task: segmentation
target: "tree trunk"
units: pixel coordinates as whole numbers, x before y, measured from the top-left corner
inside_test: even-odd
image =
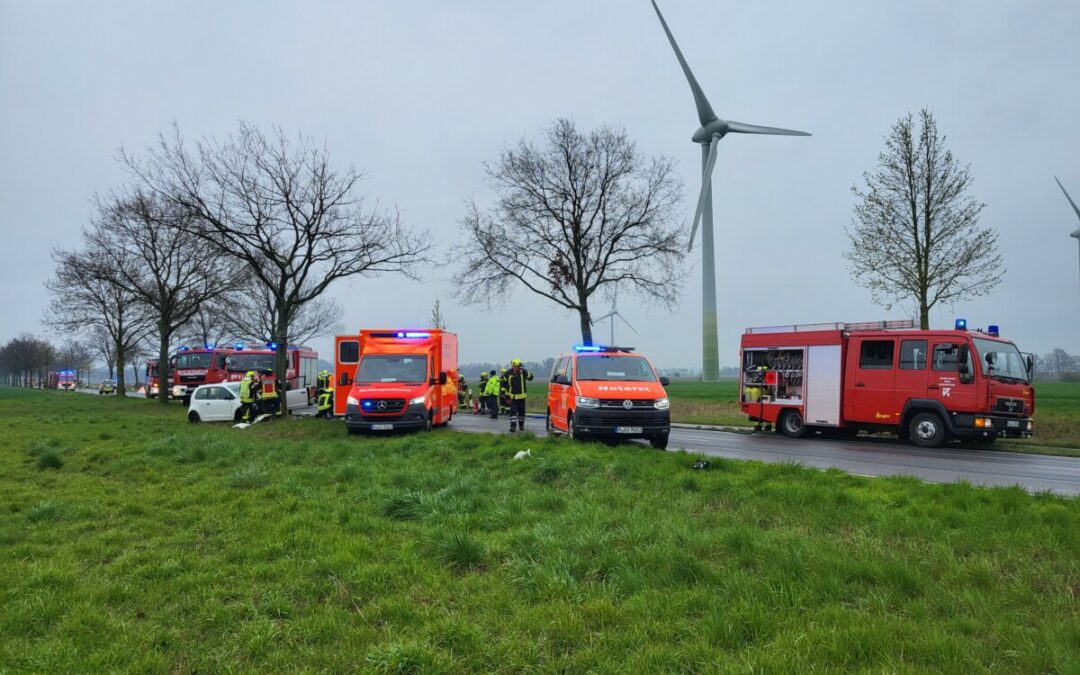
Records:
[[[579,314],[582,337],[582,343],[585,345],[592,345],[593,343],[591,325],[591,318],[587,306],[583,305],[579,310]]]
[[[125,349],[122,341],[118,341],[116,345],[117,382],[116,387],[116,393],[117,397],[122,397],[126,395],[125,377],[126,359]]]
[[[289,415],[286,391],[288,359],[288,345],[287,341],[288,327],[287,317],[290,313],[284,303],[279,303],[279,315],[274,335],[271,339],[277,343],[275,358],[275,371],[274,375],[279,399],[279,404],[283,419]]]
[[[168,348],[171,335],[165,330],[160,330],[160,335],[158,354],[158,373],[159,385],[158,402],[162,405],[167,405],[169,400],[169,383],[168,378],[170,373]]]
[[[920,294],[919,303],[920,328],[923,330],[929,330],[929,308],[927,305],[926,293],[924,292]]]

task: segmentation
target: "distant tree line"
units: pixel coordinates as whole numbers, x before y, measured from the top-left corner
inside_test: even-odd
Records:
[[[1080,381],[1080,355],[1074,355],[1061,348],[1056,348],[1042,356],[1036,356],[1035,368],[1037,377],[1044,379],[1058,379],[1070,381]]]

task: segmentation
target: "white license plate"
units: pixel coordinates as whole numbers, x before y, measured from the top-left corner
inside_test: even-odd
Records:
[[[1007,426],[1011,428],[1019,428],[1020,426],[1020,422],[1015,420],[1011,420],[1007,422]]]
[[[616,427],[615,432],[618,434],[640,434],[644,431],[642,427]]]
[[[392,430],[395,426],[392,424],[372,424],[371,429],[375,431],[379,431]]]

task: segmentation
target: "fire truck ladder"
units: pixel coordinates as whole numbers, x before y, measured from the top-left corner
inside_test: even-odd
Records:
[[[907,319],[901,320],[888,320],[868,322],[857,322],[853,323],[843,322],[774,326],[747,328],[745,334],[764,334],[773,333],[796,332],[843,331],[849,332],[862,331],[903,330],[916,328],[914,320]]]

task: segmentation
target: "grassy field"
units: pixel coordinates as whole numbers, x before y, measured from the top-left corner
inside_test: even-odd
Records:
[[[998,444],[1009,449],[1037,452],[1050,448],[1053,454],[1080,456],[1080,383],[1038,382],[1036,386],[1035,438],[1028,440],[1009,440]],[[738,384],[734,379],[713,383],[691,382],[673,382],[667,389],[672,402],[672,418],[673,422],[711,425],[748,427],[752,425],[737,406]],[[538,414],[546,411],[546,382],[536,381],[530,389],[529,410]]]
[[[164,410],[148,402],[0,388],[0,672],[462,672],[804,672],[808,671],[1076,673],[1080,659],[1080,501],[963,484],[931,485],[907,478],[869,479],[790,466],[716,460],[708,471],[692,471],[692,455],[570,442],[441,432],[386,438],[347,438],[340,424],[313,420],[275,422],[239,432],[226,426],[187,425],[179,405]],[[527,446],[535,456],[523,462],[510,459]]]

